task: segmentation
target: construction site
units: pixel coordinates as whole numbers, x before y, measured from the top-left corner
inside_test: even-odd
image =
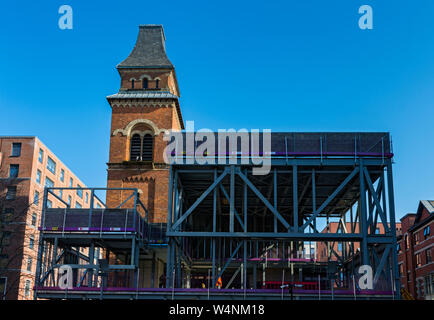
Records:
[[[91,196],[88,207],[73,208],[59,196],[59,190],[69,190],[77,188],[45,188],[39,242],[34,299],[190,299],[291,300],[400,299],[400,281],[397,263],[393,175],[392,171],[393,155],[391,138],[388,132],[271,132],[271,150],[266,152],[263,143],[245,153],[237,143],[239,137],[235,134],[236,153],[227,146],[206,155],[216,161],[199,162],[184,147],[174,150],[175,163],[165,163],[163,154],[168,142],[162,138],[167,130],[178,130],[187,139],[179,101],[180,94],[174,67],[166,55],[164,30],[161,25],[141,25],[135,47],[127,58],[116,67],[122,80],[119,92],[107,97],[112,110],[110,149],[106,187],[88,188]],[[372,267],[372,288],[360,287],[360,266]],[[65,264],[72,269],[72,281],[66,289],[61,284]],[[254,174],[260,159],[270,163],[267,174]],[[333,223],[337,224],[336,228],[328,227]],[[47,201],[57,205],[49,207]]]

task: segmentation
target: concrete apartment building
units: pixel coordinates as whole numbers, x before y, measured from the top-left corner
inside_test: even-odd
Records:
[[[434,300],[434,264],[433,260],[434,248],[434,237],[432,231],[434,227],[434,201],[430,200],[423,200],[419,202],[417,213],[410,213],[401,218],[402,228],[402,234],[397,239],[398,260],[399,270],[401,278],[401,286],[409,292],[414,298],[422,300]]]
[[[49,149],[36,137],[9,136],[11,137],[0,137],[0,299],[32,299],[37,259],[39,232],[38,228],[41,222],[41,213],[44,191],[44,187],[86,187],[84,183]],[[84,207],[89,201],[89,195],[87,191],[58,190],[57,195],[72,207],[77,208]],[[47,198],[47,206],[58,207],[61,201],[52,196]]]

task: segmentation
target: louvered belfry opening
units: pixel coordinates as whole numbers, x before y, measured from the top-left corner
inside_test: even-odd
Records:
[[[147,134],[143,137],[142,154],[142,160],[145,161],[152,161],[153,159],[153,139],[152,135],[148,134]]]
[[[139,134],[134,134],[131,139],[130,158],[131,161],[138,161],[142,159],[140,159],[141,149],[141,139]]]

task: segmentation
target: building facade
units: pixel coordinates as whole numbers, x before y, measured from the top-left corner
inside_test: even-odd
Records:
[[[25,137],[14,136],[10,137],[0,137],[0,299],[33,299],[33,289],[37,260],[39,233],[38,228],[41,223],[41,213],[44,191],[44,187],[63,187],[86,188],[85,184],[49,149],[36,137]],[[59,190],[57,196],[74,208],[86,207],[89,202],[89,195],[86,190],[78,191]],[[59,200],[50,196],[47,200],[47,206],[55,207],[59,206]]]
[[[398,262],[402,288],[406,289],[414,298],[424,300],[434,300],[434,264],[433,259],[434,249],[434,237],[432,231],[434,227],[434,201],[428,200],[423,200],[419,202],[417,213],[410,213],[401,218],[402,229],[402,233],[397,239]]]

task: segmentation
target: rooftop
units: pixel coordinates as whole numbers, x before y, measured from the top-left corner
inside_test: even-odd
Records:
[[[139,25],[139,32],[135,46],[129,56],[116,67],[119,68],[166,68],[173,69],[173,66],[166,54],[165,47],[165,37],[162,25],[156,25],[148,24],[148,25]]]

